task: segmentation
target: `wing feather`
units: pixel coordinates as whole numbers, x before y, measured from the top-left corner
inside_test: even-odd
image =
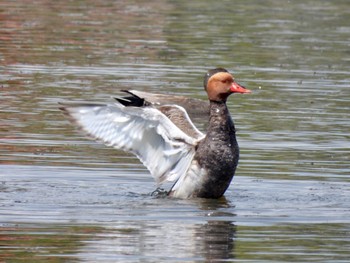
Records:
[[[71,103],[62,105],[61,109],[84,131],[94,138],[101,141],[107,145],[133,153],[138,157],[149,170],[158,184],[166,181],[175,181],[185,174],[193,158],[198,139],[187,135],[158,110],[152,107],[125,107],[119,103],[111,104],[92,104]]]
[[[192,122],[189,116],[184,108],[180,106],[176,105],[164,105],[160,106],[157,106],[157,109],[163,113],[165,115],[179,128],[188,135],[192,137],[197,138],[199,139],[204,137],[204,134],[198,130]]]

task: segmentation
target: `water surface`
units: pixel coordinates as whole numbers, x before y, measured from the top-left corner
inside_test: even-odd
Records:
[[[269,1],[263,5],[258,1],[118,1],[75,1],[63,3],[40,0],[33,3],[6,1],[0,2],[0,108],[2,119],[0,127],[0,246],[0,261],[65,262],[215,262],[219,261],[280,262],[347,262],[350,255],[350,180],[349,107],[350,103],[349,52],[350,34],[348,1]],[[225,67],[234,73],[238,82],[254,91],[251,95],[231,96],[228,105],[236,125],[241,152],[240,164],[233,182],[222,200],[175,200],[151,194],[157,187],[148,172],[135,157],[88,140],[73,127],[58,110],[57,102],[69,100],[107,101],[126,88],[181,95],[205,99],[202,82],[205,71],[216,66]],[[206,120],[196,120],[204,130]]]

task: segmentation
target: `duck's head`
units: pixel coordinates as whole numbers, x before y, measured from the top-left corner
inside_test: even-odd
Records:
[[[204,87],[208,95],[209,100],[213,101],[224,102],[227,100],[228,96],[234,93],[251,93],[251,91],[240,85],[234,81],[234,77],[224,68],[216,68],[208,71],[204,77]]]

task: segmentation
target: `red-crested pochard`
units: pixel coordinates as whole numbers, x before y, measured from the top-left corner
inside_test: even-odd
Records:
[[[178,198],[190,198],[194,197],[209,198],[219,198],[225,193],[235,173],[239,158],[239,148],[236,140],[234,124],[226,105],[227,98],[234,93],[250,93],[250,90],[246,89],[234,81],[233,77],[226,69],[217,68],[208,71],[204,78],[204,86],[208,96],[209,102],[177,96],[172,96],[153,94],[137,91],[126,91],[129,96],[118,98],[115,102],[108,104],[82,103],[63,103],[60,109],[70,116],[72,121],[90,136],[110,146],[130,152],[136,155],[148,169],[158,184],[168,181],[174,183],[167,195]],[[204,134],[196,128],[189,117],[191,113],[209,115],[209,121],[206,134]]]

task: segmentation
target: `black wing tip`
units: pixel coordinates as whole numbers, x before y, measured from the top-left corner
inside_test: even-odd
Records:
[[[136,95],[131,91],[127,90],[121,90],[121,91],[126,93],[130,95],[129,96],[117,97],[113,98],[116,100],[121,104],[126,107],[130,107],[131,106],[136,107],[140,107],[147,106],[148,105],[144,98],[142,98]]]

